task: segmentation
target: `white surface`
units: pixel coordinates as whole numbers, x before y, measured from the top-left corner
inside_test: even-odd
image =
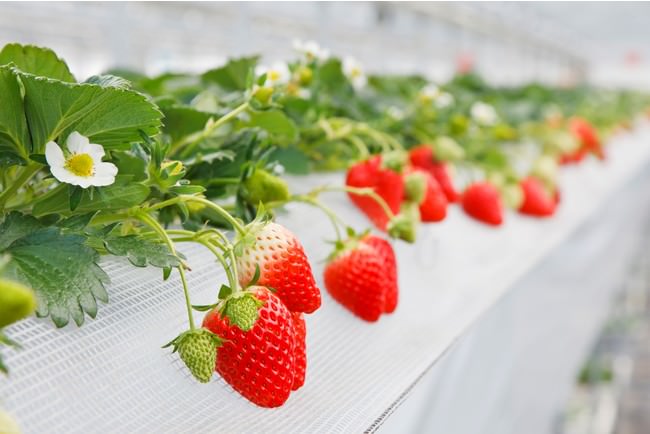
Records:
[[[178,278],[162,283],[159,269],[136,269],[114,260],[105,265],[114,282],[109,289],[111,304],[102,307],[97,320],[89,320],[85,327],[55,330],[48,321],[32,319],[10,328],[10,335],[24,344],[24,350],[7,352],[12,376],[0,379],[0,403],[15,414],[27,433],[156,432],[359,432],[370,428],[437,359],[463,334],[474,321],[506,293],[510,285],[571,234],[613,192],[621,188],[646,165],[650,156],[650,128],[640,125],[633,135],[619,137],[608,148],[609,158],[606,164],[590,161],[580,167],[564,169],[562,183],[563,203],[554,219],[542,221],[509,213],[504,226],[496,230],[472,221],[455,206],[444,223],[422,227],[417,245],[396,244],[402,297],[397,312],[371,325],[360,321],[332,301],[324,291],[323,307],[308,319],[308,368],[306,384],[281,409],[265,410],[253,406],[230,389],[217,375],[209,386],[191,381],[178,358],[159,348],[185,328],[184,307]],[[299,205],[291,208],[291,215],[280,219],[303,240],[318,280],[322,283],[322,261],[329,246],[321,241],[333,237],[327,221],[315,211]],[[189,278],[195,304],[212,302],[224,275],[204,250],[191,246],[180,246],[193,268]],[[326,200],[352,224],[362,227],[365,221],[343,195],[332,194]],[[341,174],[295,180],[296,192],[324,182],[341,183]]]

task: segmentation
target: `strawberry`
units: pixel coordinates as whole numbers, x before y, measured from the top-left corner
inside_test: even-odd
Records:
[[[296,333],[292,314],[277,296],[265,287],[259,286],[251,286],[244,291],[246,297],[252,297],[261,303],[254,324],[247,331],[234,324],[233,318],[226,313],[223,306],[211,310],[203,320],[203,327],[220,337],[224,342],[217,352],[215,369],[232,388],[252,402],[260,406],[269,408],[281,406],[289,398],[296,375],[295,351],[296,341]]]
[[[216,360],[217,349],[221,343],[221,339],[211,332],[205,329],[196,329],[184,332],[163,348],[173,345],[174,349],[173,352],[178,351],[180,357],[189,369],[193,376],[199,381],[203,383],[209,382],[214,371]]]
[[[605,156],[598,134],[593,126],[586,120],[582,118],[576,117],[570,120],[569,125],[569,129],[575,137],[579,139],[581,145],[580,149],[576,154],[579,162],[583,157],[586,152],[590,152],[597,156],[601,160],[605,159]]]
[[[284,201],[288,199],[290,195],[288,186],[285,181],[263,169],[257,168],[244,182],[246,200],[252,205],[257,206],[260,202],[264,203],[276,201]]]
[[[266,223],[254,222],[247,226],[249,232],[244,239],[240,239],[236,242],[241,243],[241,251],[237,252],[238,280],[242,286],[246,286],[254,278],[258,266],[260,273],[257,284],[273,288],[290,311],[312,313],[320,307],[321,303],[320,291],[316,285],[308,259],[301,244],[294,234],[284,227],[276,223]]]
[[[435,178],[445,195],[448,202],[452,203],[458,201],[459,197],[458,193],[453,185],[447,164],[436,160],[432,148],[427,145],[420,145],[409,150],[409,158],[412,165],[428,172]]]
[[[545,217],[550,216],[554,213],[556,206],[555,197],[550,196],[545,189],[543,183],[534,177],[528,177],[519,182],[524,193],[524,200],[519,210],[520,213],[539,217]]]
[[[292,385],[292,390],[296,390],[303,386],[305,381],[307,360],[306,362],[306,324],[302,313],[292,313],[292,317],[295,331],[295,347],[294,351],[295,367],[294,379]]]
[[[463,208],[467,214],[478,220],[488,224],[497,226],[501,224],[503,220],[501,199],[498,190],[491,184],[487,182],[475,182],[468,187],[463,194],[461,200]]]
[[[382,258],[388,281],[392,283],[387,288],[385,296],[384,313],[391,313],[395,311],[398,301],[397,261],[395,255],[392,245],[386,240],[380,237],[372,235],[368,235],[364,240],[365,243],[375,248],[376,252]]]
[[[393,213],[398,214],[404,195],[404,187],[402,177],[399,173],[391,169],[382,167],[382,156],[375,156],[367,160],[353,165],[348,171],[346,179],[346,185],[351,187],[364,188],[373,188],[376,193],[383,198]],[[350,193],[349,196],[353,203],[362,210],[375,225],[378,228],[385,231],[389,222],[389,218],[379,204],[373,199],[367,196],[358,195]]]
[[[326,266],[324,274],[325,285],[332,297],[353,313],[363,319],[372,322],[377,321],[382,313],[389,313],[395,310],[397,302],[397,282],[395,258],[390,245],[384,240],[373,235],[363,235],[359,237],[353,236],[339,247]]]
[[[446,216],[448,203],[447,198],[440,186],[433,176],[425,172],[426,174],[426,190],[424,200],[421,202],[419,207],[421,220],[423,222],[438,222],[444,220]]]

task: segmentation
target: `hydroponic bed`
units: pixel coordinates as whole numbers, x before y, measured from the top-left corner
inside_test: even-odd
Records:
[[[650,126],[639,122],[631,133],[617,136],[609,145],[607,162],[588,161],[579,167],[565,169],[561,175],[562,203],[553,219],[539,221],[511,213],[506,215],[507,224],[496,230],[456,215],[462,213],[458,207],[450,207],[450,216],[441,224],[422,226],[415,246],[396,243],[401,292],[399,309],[372,326],[360,321],[323,293],[323,307],[308,318],[308,361],[307,382],[283,407],[271,410],[255,407],[237,394],[216,374],[208,387],[195,383],[177,356],[159,350],[160,345],[174,337],[186,322],[177,275],[162,283],[158,268],[136,269],[118,260],[104,264],[113,281],[108,289],[112,301],[81,328],[54,329],[49,321],[31,318],[8,328],[11,336],[22,343],[23,350],[6,352],[12,375],[0,378],[0,396],[6,409],[14,413],[27,433],[154,432],[357,432],[374,429],[418,380],[514,283],[594,214],[608,199],[648,166],[650,158]],[[314,265],[314,275],[320,279],[328,247],[320,240],[331,237],[331,231],[312,209],[290,205],[290,214],[278,218],[298,235]],[[215,291],[215,281],[226,279],[212,256],[199,246],[179,244],[193,270],[188,274],[195,304],[210,303]],[[364,217],[341,195],[323,199],[349,223],[363,225]],[[324,183],[342,184],[342,173],[289,179],[296,193]]]

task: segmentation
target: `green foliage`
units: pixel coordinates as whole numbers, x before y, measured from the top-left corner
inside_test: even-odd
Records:
[[[4,46],[0,53],[0,65],[12,64],[22,71],[27,73],[72,83],[77,82],[70,72],[66,63],[61,59],[50,49],[29,45],[23,45],[16,43],[12,43]]]
[[[0,167],[26,163],[32,151],[32,144],[24,111],[20,87],[15,74],[9,67],[0,67]]]
[[[201,77],[203,82],[207,84],[214,84],[226,91],[244,91],[248,86],[248,78],[253,69],[258,62],[259,56],[254,56],[250,57],[244,57],[237,59],[230,60],[227,64],[221,67],[207,71]]]
[[[85,313],[94,319],[97,313],[97,300],[108,302],[105,286],[110,279],[97,263],[99,256],[96,251],[85,245],[86,237],[79,235],[61,233],[61,229],[44,227],[32,217],[13,212],[8,215],[0,226],[0,234],[3,234],[0,244],[0,253],[10,254],[11,260],[5,270],[5,275],[34,289],[38,303],[36,314],[41,317],[50,316],[57,327],[65,326],[71,317],[79,327],[84,321]]]
[[[112,254],[118,256],[126,256],[131,263],[138,267],[143,267],[150,265],[161,268],[178,266],[180,263],[179,259],[170,252],[168,247],[162,243],[149,240],[136,235],[129,235],[120,237],[112,237],[104,240],[104,245],[107,251]]]

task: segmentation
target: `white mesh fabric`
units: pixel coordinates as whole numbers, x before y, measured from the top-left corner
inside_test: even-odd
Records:
[[[592,214],[614,192],[645,167],[650,155],[650,128],[641,124],[633,135],[620,137],[608,149],[610,154],[606,164],[593,161],[563,171],[562,206],[551,220],[529,219],[509,212],[503,228],[491,229],[466,218],[456,206],[444,222],[422,227],[416,245],[396,244],[401,294],[397,312],[372,325],[360,321],[338,305],[323,290],[323,307],[308,318],[308,366],[306,383],[282,408],[271,410],[257,408],[231,390],[216,374],[208,386],[193,381],[177,356],[160,348],[187,327],[181,286],[176,273],[164,283],[159,268],[135,268],[120,260],[105,261],[104,267],[113,280],[109,288],[110,304],[101,306],[97,320],[88,320],[82,328],[71,326],[57,331],[48,320],[29,319],[7,329],[10,336],[23,344],[23,350],[3,350],[12,375],[0,379],[0,405],[15,415],[26,433],[275,432],[358,432],[374,428],[406,394],[409,388],[487,308],[493,305],[516,280]],[[297,204],[279,220],[299,236],[314,266],[318,283],[322,285],[322,262],[331,247],[322,240],[334,238],[327,220],[316,211]],[[193,269],[188,276],[194,304],[212,303],[225,276],[208,252],[194,245],[179,245]],[[361,229],[366,222],[341,193],[324,198],[347,222]],[[340,185],[343,176],[337,174],[292,180],[297,193],[324,182]]]

